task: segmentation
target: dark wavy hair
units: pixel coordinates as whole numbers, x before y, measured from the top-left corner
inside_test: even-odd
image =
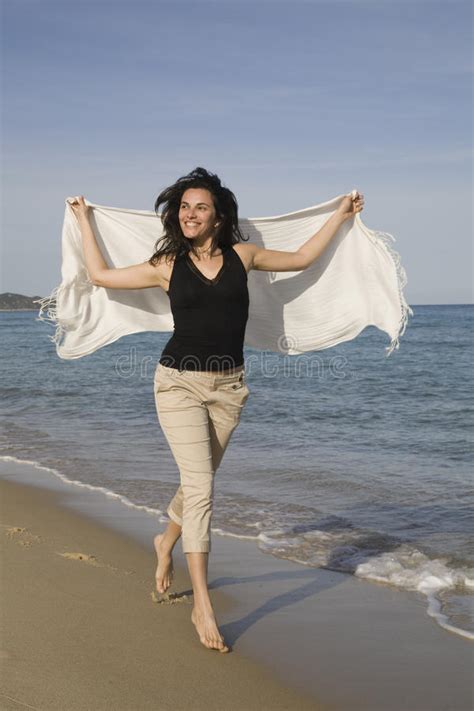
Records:
[[[209,172],[201,167],[197,167],[188,174],[180,178],[172,185],[161,192],[155,202],[154,210],[159,218],[159,205],[164,205],[161,215],[161,220],[164,230],[163,235],[156,241],[154,255],[147,261],[154,267],[162,255],[172,255],[178,257],[191,251],[196,254],[193,245],[193,240],[185,237],[181,229],[179,221],[179,212],[182,196],[188,188],[205,188],[211,193],[219,224],[214,235],[210,252],[212,255],[219,247],[223,251],[232,244],[250,239],[244,237],[239,227],[238,220],[238,205],[235,195],[227,188],[223,186],[218,176]]]

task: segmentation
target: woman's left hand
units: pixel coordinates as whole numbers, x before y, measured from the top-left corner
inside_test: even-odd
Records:
[[[352,197],[352,193],[346,195],[337,209],[337,213],[339,213],[344,221],[352,217],[357,213],[362,211],[364,204],[364,198],[363,194],[356,192],[354,197]]]
[[[90,207],[85,202],[84,196],[83,195],[72,198],[68,201],[70,206],[78,221],[81,219],[86,219],[87,221],[90,211]]]

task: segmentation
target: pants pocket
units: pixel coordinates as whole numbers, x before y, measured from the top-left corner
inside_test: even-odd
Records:
[[[224,382],[219,385],[219,389],[225,392],[228,391],[232,392],[234,391],[238,391],[246,389],[248,390],[245,379],[245,375],[243,371],[242,371],[237,378],[232,378],[229,382]]]
[[[250,393],[250,391],[245,381],[240,380],[229,383],[224,383],[219,387],[220,395],[220,399],[223,404],[225,410],[234,420],[238,420],[247,401]]]
[[[174,383],[172,376],[168,375],[165,371],[161,369],[157,369],[155,373],[154,380],[154,390],[155,394],[162,392],[168,389]]]

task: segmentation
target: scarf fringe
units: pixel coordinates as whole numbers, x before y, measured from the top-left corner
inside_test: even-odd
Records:
[[[363,227],[377,242],[383,246],[393,261],[396,271],[398,290],[402,314],[398,327],[397,335],[391,339],[390,345],[385,348],[387,358],[396,349],[400,347],[399,339],[405,332],[408,322],[408,317],[414,315],[413,311],[406,301],[403,290],[407,284],[407,277],[406,272],[401,263],[401,259],[399,253],[394,249],[393,244],[397,239],[390,233],[377,230],[371,230],[364,225]]]
[[[48,337],[55,345],[57,349],[65,331],[58,318],[57,311],[57,300],[59,293],[63,290],[63,285],[59,285],[53,289],[50,295],[34,301],[33,303],[38,303],[40,307],[38,314],[37,321],[49,322],[55,324],[55,331],[54,335]]]

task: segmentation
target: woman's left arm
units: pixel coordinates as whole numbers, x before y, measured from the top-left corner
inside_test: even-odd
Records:
[[[252,244],[247,245],[252,249],[251,269],[266,271],[298,271],[306,269],[320,256],[344,222],[363,209],[364,201],[363,194],[356,193],[353,198],[351,193],[345,197],[336,211],[316,233],[311,237],[295,252],[290,252],[264,249]]]

